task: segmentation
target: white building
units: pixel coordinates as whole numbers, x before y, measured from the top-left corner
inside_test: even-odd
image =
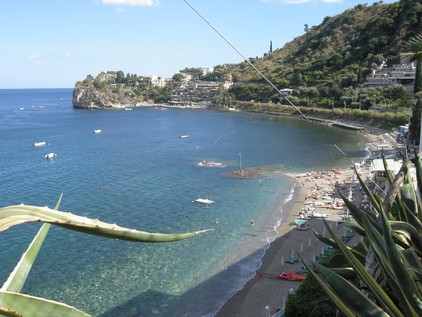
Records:
[[[163,87],[166,85],[167,81],[165,78],[154,76],[156,75],[154,75],[150,77],[151,84],[154,86]]]
[[[403,53],[400,55],[401,63],[398,65],[394,65],[391,67],[387,67],[385,60],[378,69],[372,71],[372,74],[367,78],[365,83],[363,83],[362,87],[388,87],[397,84],[403,85],[407,91],[413,91],[414,87],[415,80],[416,74],[416,65],[413,63],[409,63],[409,59],[410,53]]]

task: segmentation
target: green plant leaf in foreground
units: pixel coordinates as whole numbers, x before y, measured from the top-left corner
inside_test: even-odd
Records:
[[[48,232],[51,225],[46,223],[45,222],[27,249],[22,256],[20,260],[7,280],[4,284],[1,289],[3,291],[14,292],[19,293],[23,287],[29,273]],[[54,209],[56,210],[59,208],[63,195],[61,193]]]
[[[363,313],[368,316],[377,316],[382,317],[388,316],[385,312],[358,289],[351,283],[342,277],[336,274],[331,270],[316,262],[312,265],[314,265],[321,277],[329,286],[332,291],[341,299],[343,303],[347,305],[348,309],[352,311],[356,316]],[[343,296],[341,295],[347,293],[347,296]],[[315,274],[312,270],[310,271]]]
[[[24,294],[10,292],[0,291],[0,315],[9,316],[38,317],[52,316],[69,317],[88,317],[91,316],[75,308],[65,304],[53,301]]]
[[[366,269],[353,254],[345,244],[336,235],[332,230],[325,220],[324,221],[325,226],[329,233],[331,237],[339,246],[341,251],[345,256],[348,259],[349,263],[356,273],[360,280],[364,283],[383,309],[390,315],[395,316],[404,316],[395,304],[376,281],[369,273]],[[368,233],[372,232],[377,233],[377,229],[366,227]],[[363,216],[362,218],[367,224],[371,223],[368,217]]]
[[[171,234],[157,233],[152,233],[130,229],[113,224],[106,223],[99,220],[80,216],[70,213],[51,209],[47,207],[43,207],[27,205],[14,205],[0,208],[0,232],[6,230],[11,227],[20,224],[30,222],[41,222],[48,223],[66,228],[72,230],[103,237],[129,241],[142,242],[170,242],[189,238],[205,232],[210,231],[210,229],[184,233]]]

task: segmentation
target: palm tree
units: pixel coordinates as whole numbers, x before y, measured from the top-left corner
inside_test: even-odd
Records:
[[[416,70],[414,90],[414,94],[418,94],[417,93],[422,91],[422,33],[417,35],[409,40],[404,44],[404,49],[408,52],[412,53],[412,55],[410,59],[411,62],[415,61],[416,63]]]
[[[422,91],[422,32],[404,43],[404,50],[413,54],[408,61],[416,62],[416,70],[414,88],[414,93],[415,95]],[[409,139],[415,143],[413,144],[418,144],[420,139],[420,129],[421,115],[419,110],[415,109],[413,112],[409,129]],[[419,100],[417,106],[421,107],[420,106],[421,101]]]

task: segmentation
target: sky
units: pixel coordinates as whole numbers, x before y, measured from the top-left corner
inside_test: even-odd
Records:
[[[76,82],[84,79],[88,75],[96,76],[103,71],[120,71],[141,76],[158,76],[167,78],[187,67],[211,67],[227,63],[238,63],[249,57],[260,57],[269,50],[271,40],[274,51],[304,33],[306,23],[309,27],[320,25],[325,17],[337,15],[359,4],[372,5],[373,1],[349,0],[1,0],[0,5],[0,89],[19,88],[73,88]],[[218,31],[236,50],[226,43],[214,29]],[[398,0],[384,0],[383,3],[392,3]]]

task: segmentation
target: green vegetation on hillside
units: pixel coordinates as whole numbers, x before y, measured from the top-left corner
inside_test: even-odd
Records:
[[[96,77],[89,76],[84,80],[76,84],[74,97],[79,96],[79,103],[100,103],[99,109],[115,103],[134,105],[141,103],[169,103],[181,100],[180,96],[187,96],[195,85],[189,85],[185,82],[209,81],[220,85],[219,93],[202,97],[205,101],[213,100],[213,107],[239,106],[243,102],[261,103],[259,107],[270,113],[274,105],[290,105],[283,97],[262,78],[250,64],[258,69],[279,89],[287,88],[292,90],[289,100],[297,106],[326,109],[361,110],[382,113],[386,120],[399,124],[407,123],[412,114],[413,94],[400,85],[391,86],[387,88],[375,87],[366,87],[362,85],[370,74],[382,64],[395,65],[400,63],[400,53],[406,52],[410,40],[422,34],[422,3],[417,0],[401,0],[391,4],[385,4],[381,1],[372,5],[362,4],[333,17],[327,16],[319,26],[305,26],[305,33],[279,49],[272,49],[261,57],[252,57],[242,63],[217,65],[212,72],[204,72],[203,68],[187,67],[176,74],[163,85],[155,84],[151,77],[144,77],[131,74],[125,75],[122,71],[102,73]],[[232,82],[230,89],[222,89],[224,81]],[[195,99],[190,101],[202,101],[197,93]],[[105,96],[108,102],[102,102]],[[243,109],[248,109],[243,103]]]

